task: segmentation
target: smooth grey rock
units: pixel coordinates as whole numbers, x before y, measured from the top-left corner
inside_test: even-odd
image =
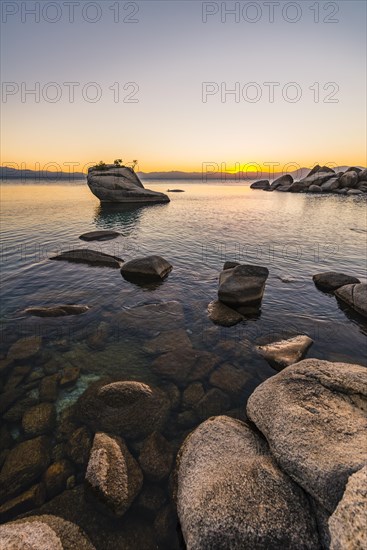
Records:
[[[367,317],[367,283],[358,283],[356,284],[349,284],[341,287],[336,290],[335,294],[337,297],[362,316]]]
[[[111,255],[96,251],[88,249],[77,249],[63,252],[56,256],[49,258],[52,260],[73,262],[76,263],[84,263],[89,265],[106,266],[104,267],[120,268],[123,261],[122,259],[116,256]]]
[[[294,184],[288,184],[286,185],[282,185],[278,186],[275,190],[281,192],[285,192],[292,191],[293,189]]]
[[[226,261],[223,266],[223,270],[231,269],[240,265],[242,265],[238,262],[234,261]]]
[[[365,550],[367,546],[367,466],[350,476],[344,494],[335,511],[329,520],[329,526],[331,538],[330,550]]]
[[[85,480],[87,492],[97,501],[100,506],[114,516],[119,517],[123,516],[141,490],[143,483],[143,475],[137,462],[132,456],[121,438],[108,435],[104,433],[99,432],[95,435],[87,468]]]
[[[41,317],[56,317],[72,315],[78,315],[86,312],[91,308],[86,305],[75,305],[69,304],[67,305],[45,306],[34,307],[36,306],[26,308],[24,311],[25,314]]]
[[[339,186],[339,178],[337,177],[330,179],[324,183],[321,184],[321,188],[323,192],[331,192],[336,190]]]
[[[282,469],[286,472],[327,510],[332,513],[342,496],[349,476],[365,465],[367,458],[365,431],[367,427],[366,411],[367,407],[367,369],[361,366],[343,363],[333,363],[316,359],[307,359],[285,369],[256,388],[248,400],[247,413],[249,417],[266,437],[273,455]]]
[[[332,178],[335,178],[335,172],[331,171],[332,172],[325,171],[327,172],[322,172],[318,171],[312,175],[307,176],[307,177],[300,180],[300,182],[308,186],[314,185],[318,185],[319,186]]]
[[[308,173],[307,177],[313,176],[315,174],[320,172],[323,173],[330,173],[335,174],[335,171],[332,169],[326,166],[321,167],[320,165],[315,165],[315,167]]]
[[[60,517],[51,515],[36,515],[11,522],[0,526],[0,550],[96,550],[82,530],[75,524],[65,520]]]
[[[296,548],[306,550],[320,549],[315,523],[306,495],[292,480],[277,467],[265,442],[244,423],[226,416],[221,416],[210,419],[203,423],[188,436],[180,450],[177,461],[177,510],[186,547],[191,550],[221,549],[242,550],[246,548],[253,550]]]
[[[269,180],[260,180],[251,184],[250,187],[252,189],[257,189],[266,190],[270,188],[270,185]]]
[[[125,279],[130,281],[153,280],[163,280],[172,270],[172,265],[162,257],[157,255],[153,255],[147,257],[135,259],[124,263],[121,269],[121,273]]]
[[[270,190],[274,190],[283,185],[292,185],[294,181],[292,176],[290,174],[286,174],[282,176],[281,176],[273,181],[270,186]]]
[[[322,193],[322,190],[320,186],[313,184],[309,186],[308,191],[308,192],[313,193]]]
[[[94,231],[86,233],[80,235],[79,239],[86,241],[105,241],[114,239],[121,235],[122,234],[112,230],[100,230],[98,231]]]
[[[340,178],[340,187],[343,188],[353,188],[357,186],[359,177],[357,172],[353,171],[346,171]]]
[[[313,340],[309,337],[305,335],[298,335],[291,338],[278,341],[256,347],[262,356],[268,361],[271,366],[278,370],[280,370],[301,360],[305,355],[310,346],[313,344]]]
[[[156,192],[146,189],[144,187],[137,175],[131,168],[123,166],[119,167],[112,165],[108,165],[106,170],[99,170],[94,167],[88,170],[87,182],[90,189],[95,196],[103,203],[166,203],[171,200],[164,193]]]
[[[261,303],[267,278],[269,273],[268,269],[264,267],[249,265],[240,265],[234,268],[222,271],[220,275],[220,283],[218,293],[219,300],[226,305],[235,309],[244,308],[251,306],[259,307]]]
[[[304,192],[308,189],[308,186],[302,182],[296,181],[290,186],[289,191],[293,193]]]
[[[322,290],[329,291],[334,291],[344,285],[360,283],[359,279],[355,277],[341,273],[335,272],[326,272],[313,275],[313,280],[316,286]]]
[[[362,195],[363,193],[363,191],[359,189],[348,189],[347,194],[348,195]]]
[[[219,300],[209,302],[208,309],[208,316],[211,321],[215,324],[226,327],[230,327],[235,325],[244,320],[244,317],[240,313],[233,309],[227,306]]]
[[[367,183],[367,168],[364,169],[360,171],[362,172],[359,172],[358,177],[359,182],[363,182],[362,181]]]
[[[170,407],[170,402],[166,394],[159,389],[140,382],[130,381],[120,381],[122,382],[98,383],[90,386],[77,402],[77,418],[96,431],[104,431],[131,439],[137,439],[145,437],[154,431],[159,431],[164,425],[167,419]]]

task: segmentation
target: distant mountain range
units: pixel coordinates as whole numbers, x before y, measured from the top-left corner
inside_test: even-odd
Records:
[[[234,173],[222,172],[209,172],[207,173],[197,172],[171,171],[163,172],[137,172],[138,176],[144,181],[178,180],[213,181],[230,181],[239,182],[248,181],[256,179],[272,179],[284,174],[281,172],[272,173],[264,171],[262,173],[254,172],[240,172]],[[4,181],[16,179],[21,181],[30,179],[42,181],[72,181],[86,179],[86,174],[79,172],[70,173],[66,172],[37,171],[29,170],[20,170],[4,166],[0,167],[0,180]],[[301,179],[307,175],[312,168],[303,167],[290,173],[295,179]],[[334,168],[337,173],[348,169],[348,165]]]

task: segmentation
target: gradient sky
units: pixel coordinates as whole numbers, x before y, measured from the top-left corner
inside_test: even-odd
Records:
[[[138,5],[137,23],[122,22],[134,8],[126,2],[98,1],[101,17],[95,24],[82,19],[82,10],[88,2],[75,2],[75,22],[69,23],[69,9],[62,0],[58,0],[60,21],[50,23],[57,13],[51,2],[6,2],[2,3],[2,70],[3,92],[13,86],[14,95],[2,96],[1,116],[2,153],[1,164],[25,163],[30,170],[54,161],[64,168],[67,162],[80,163],[76,171],[89,162],[139,159],[139,170],[201,170],[203,163],[212,162],[230,169],[236,168],[236,164],[278,162],[281,166],[293,162],[303,166],[325,163],[366,165],[366,1],[315,2],[320,6],[320,22],[315,24],[314,1],[303,0],[296,3],[302,11],[300,20],[294,23],[287,22],[282,14],[286,2],[279,0],[274,7],[275,22],[269,22],[269,8],[265,2],[257,1],[259,21],[251,23],[241,14],[239,23],[231,16],[221,23],[220,3],[212,2],[211,7],[220,9],[204,23],[202,19],[203,2],[197,1],[148,1],[129,3]],[[202,82],[213,82],[231,89],[238,81],[241,91],[248,82],[255,82],[263,95],[257,103],[248,102],[241,96],[238,103],[229,94],[222,103],[220,92],[202,101]],[[302,92],[302,98],[293,104],[282,97],[282,86],[295,81]],[[96,81],[103,95],[97,103],[90,103],[83,98],[82,87]],[[43,86],[55,81],[61,89],[61,99],[53,104],[42,97]],[[22,11],[25,3],[30,10],[36,4],[49,6],[39,22]],[[123,85],[134,81],[139,87],[135,103],[127,103],[122,100],[133,88],[123,91]],[[36,81],[40,83],[41,93],[38,104],[30,94],[21,100],[21,88],[34,88]],[[331,82],[339,86],[334,103],[324,102],[336,85],[323,90],[324,85]],[[79,82],[72,104],[64,82]],[[275,89],[274,102],[270,102],[267,82],[280,82]],[[111,86],[118,81],[121,97],[115,102]],[[320,100],[315,103],[314,92],[308,88],[319,82]],[[285,17],[292,20],[297,15],[295,8],[289,7]],[[120,22],[114,22],[113,5],[120,8]],[[86,13],[91,20],[97,12],[92,5]],[[256,11],[251,6],[246,17],[254,20]],[[18,14],[6,16],[6,12],[19,8]],[[51,99],[56,90],[49,87],[46,91]],[[339,21],[334,23],[323,22],[328,16]],[[236,2],[225,2],[226,8],[233,8]],[[239,2],[240,9],[245,8],[248,2]],[[248,98],[256,91],[248,88]],[[339,10],[333,17],[334,6]]]

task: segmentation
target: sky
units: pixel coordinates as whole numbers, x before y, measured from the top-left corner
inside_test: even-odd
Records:
[[[139,171],[200,171],[209,165],[230,171],[256,166],[284,168],[320,164],[366,166],[366,1],[345,0],[334,2],[300,0],[296,2],[281,1],[203,2],[197,0],[137,1],[13,1],[2,0],[1,74],[2,78],[1,119],[1,165],[33,169],[68,170],[71,165],[78,171],[100,160],[108,162],[120,157],[126,164],[137,158]]]

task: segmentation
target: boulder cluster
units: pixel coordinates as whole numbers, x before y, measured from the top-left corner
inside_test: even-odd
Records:
[[[260,180],[249,186],[253,189],[261,189],[267,191],[275,191],[298,193],[333,193],[343,195],[362,195],[367,193],[367,169],[363,169],[356,167],[350,167],[344,172],[336,172],[329,167],[316,165],[305,178],[295,182],[292,175],[286,174],[276,179],[271,183],[267,180]]]
[[[367,370],[363,366],[308,359],[292,365],[259,386],[248,399],[247,414],[253,425],[224,415],[213,417],[203,423],[190,434],[179,451],[176,468],[176,499],[178,516],[187,548],[191,550],[203,550],[209,548],[253,549],[262,550],[273,548],[363,550],[367,543],[367,492],[366,488],[367,460],[365,433],[367,426]]]

